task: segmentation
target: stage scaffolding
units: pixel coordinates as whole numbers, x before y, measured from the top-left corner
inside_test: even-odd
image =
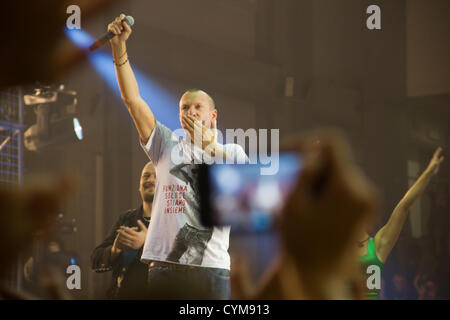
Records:
[[[22,183],[23,167],[23,133],[25,129],[23,123],[23,95],[21,87],[12,87],[14,88],[0,89],[0,188],[4,190],[13,190],[19,187]],[[22,264],[19,260],[16,265],[12,267],[8,273],[0,275],[0,281],[5,282],[11,286],[20,288],[22,284]],[[10,213],[7,212],[1,212],[2,215]]]

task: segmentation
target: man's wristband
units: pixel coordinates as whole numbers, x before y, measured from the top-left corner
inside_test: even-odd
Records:
[[[119,60],[123,57],[124,57],[127,52],[125,49],[125,52],[117,58],[112,60],[115,62]]]
[[[114,64],[118,67],[120,67],[127,63],[129,60],[127,56],[127,59],[123,62],[119,64],[120,63],[116,63],[114,60]]]

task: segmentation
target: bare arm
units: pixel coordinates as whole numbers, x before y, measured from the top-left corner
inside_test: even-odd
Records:
[[[132,69],[128,60],[128,55],[126,49],[126,41],[131,33],[131,27],[127,24],[121,21],[126,16],[122,14],[114,20],[114,22],[108,25],[108,30],[118,35],[110,40],[114,60],[118,83],[120,88],[122,98],[133,120],[143,143],[147,142],[156,124],[156,120],[152,112],[146,102],[141,98],[137,82]]]
[[[384,263],[395,245],[402,230],[410,208],[415,201],[424,191],[428,185],[431,179],[438,171],[440,165],[444,159],[440,154],[443,150],[439,147],[435,152],[426,170],[421,175],[407,192],[394,209],[388,221],[377,233],[375,237],[375,245],[378,258]]]

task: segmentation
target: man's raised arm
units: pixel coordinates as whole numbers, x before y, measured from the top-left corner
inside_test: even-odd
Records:
[[[126,41],[132,32],[131,27],[123,21],[126,15],[122,14],[108,25],[108,30],[117,35],[110,40],[115,67],[122,98],[134,122],[140,136],[141,141],[146,144],[156,124],[156,120],[152,112],[146,102],[140,96],[137,82],[129,62],[126,47]]]

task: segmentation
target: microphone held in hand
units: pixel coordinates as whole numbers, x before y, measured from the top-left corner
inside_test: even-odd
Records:
[[[89,47],[90,51],[96,50],[97,49],[104,45],[105,43],[115,36],[116,36],[113,32],[109,31],[102,36],[98,39]],[[134,24],[134,18],[131,16],[127,16],[122,20],[125,22],[130,26],[133,26]]]

